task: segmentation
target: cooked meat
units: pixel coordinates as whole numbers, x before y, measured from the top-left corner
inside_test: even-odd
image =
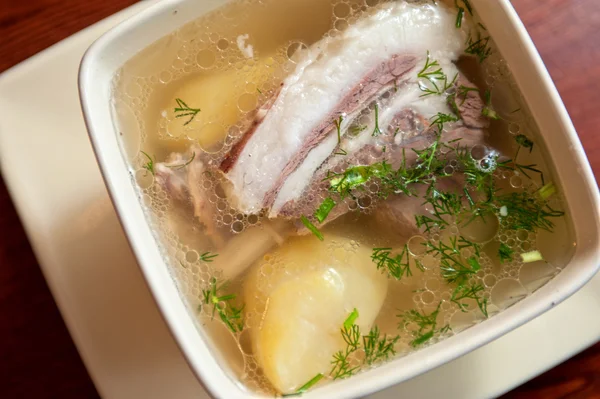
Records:
[[[155,166],[155,177],[159,185],[175,199],[185,203],[191,204],[194,215],[206,229],[207,236],[213,240],[213,244],[218,248],[224,244],[224,238],[217,228],[215,216],[216,212],[215,206],[208,201],[209,194],[205,190],[202,185],[202,175],[206,169],[205,165],[198,154],[201,154],[201,149],[197,148],[192,148],[189,155],[177,153],[172,153],[164,163],[157,163]],[[194,159],[188,164],[193,153]]]
[[[427,5],[416,5],[403,2],[390,2],[376,9],[373,14],[362,19],[338,36],[326,38],[312,46],[292,74],[286,78],[280,92],[262,120],[258,118],[221,164],[221,169],[231,184],[229,196],[234,206],[244,213],[256,213],[265,208],[276,208],[269,213],[271,217],[277,216],[277,210],[302,192],[318,167],[331,155],[338,143],[334,121],[344,116],[340,136],[346,135],[351,122],[376,99],[398,87],[410,88],[406,83],[416,84],[418,69],[424,65],[427,51],[437,60],[448,76],[454,76],[456,68],[452,61],[457,59],[464,45],[463,30],[454,28],[455,16],[445,8],[432,8]],[[424,14],[435,13],[434,18],[420,18]],[[403,93],[398,92],[397,100],[403,100]]]

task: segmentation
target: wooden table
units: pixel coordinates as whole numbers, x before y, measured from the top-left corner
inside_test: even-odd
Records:
[[[46,284],[4,184],[0,177],[0,398],[93,398],[98,396],[72,342]],[[557,85],[578,131],[598,180],[600,172],[600,80],[600,0],[512,0],[514,5],[524,21]],[[91,24],[132,4],[135,0],[105,0],[101,1],[79,0],[0,0],[0,72],[5,70]],[[574,358],[507,394],[506,398],[600,398],[600,343]]]

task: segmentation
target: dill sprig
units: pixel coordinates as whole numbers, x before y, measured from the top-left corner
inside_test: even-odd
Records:
[[[461,28],[462,26],[462,22],[465,10],[463,7],[458,7],[458,12],[455,25],[456,25],[457,28]]]
[[[425,227],[424,231],[430,233],[435,226],[441,230],[442,230],[449,226],[449,222],[446,217],[453,217],[459,214],[462,208],[462,197],[457,194],[439,191],[432,186],[430,192],[425,198],[425,204],[429,203],[432,207],[430,214],[432,216],[422,215],[415,215],[417,228]]]
[[[518,134],[520,135],[515,136],[515,141],[517,142],[518,146],[517,151],[514,158],[515,158],[515,162],[519,154],[521,148],[528,148],[530,153],[532,152],[534,145],[533,141],[531,140],[526,136],[522,134]]]
[[[192,155],[189,160],[182,164],[178,165],[166,165],[167,167],[172,168],[176,170],[181,169],[187,166],[195,159],[196,153],[194,152],[193,151]]]
[[[199,257],[200,260],[208,263],[212,262],[214,258],[218,256],[218,254],[214,254],[210,252],[203,252]]]
[[[437,60],[432,60],[430,52],[427,51],[426,63],[421,71],[417,75],[419,79],[423,79],[430,83],[431,87],[426,84],[422,81],[419,81],[419,89],[425,93],[420,96],[422,97],[433,95],[443,95],[448,89],[452,87],[458,78],[458,72],[455,76],[452,81],[449,82],[447,77]]]
[[[384,133],[379,129],[379,106],[376,102],[374,106],[375,116],[375,125],[374,130],[372,134],[373,137],[376,137]]]
[[[449,283],[463,284],[470,277],[476,274],[482,268],[479,262],[480,254],[480,246],[468,240],[461,236],[454,236],[449,238],[449,245],[441,241],[435,242],[430,240],[425,244],[427,248],[427,253],[440,258],[440,267],[443,278]],[[463,255],[463,250],[471,250],[474,254],[465,259]]]
[[[376,264],[378,270],[383,270],[391,277],[395,278],[397,280],[401,280],[404,276],[408,277],[413,276],[410,267],[410,258],[407,244],[405,244],[401,252],[395,256],[391,257],[392,252],[392,248],[374,248],[371,257],[372,261]],[[417,267],[421,268],[418,262]]]
[[[149,160],[141,166],[143,167],[141,168],[145,169],[153,175],[155,175],[155,171],[154,167],[155,163],[155,159],[154,159],[144,151],[139,151]]]
[[[373,326],[368,335],[363,336],[363,347],[365,354],[364,362],[370,365],[374,364],[378,362],[387,360],[396,354],[395,346],[401,336],[395,336],[389,337],[385,333],[382,338],[378,326]]]
[[[551,232],[554,227],[554,223],[550,220],[552,218],[564,216],[564,212],[552,208],[548,203],[547,199],[543,199],[539,194],[527,191],[514,192],[499,196],[496,200],[500,207],[505,207],[507,216],[505,219],[505,228],[512,230],[516,230],[523,229],[529,231],[534,231],[538,229],[542,229]]]
[[[198,108],[192,108],[187,105],[182,99],[176,98],[177,107],[174,108],[175,118],[189,117],[189,119],[184,123],[184,127],[185,126],[192,122],[196,116],[201,110]]]
[[[347,378],[351,376],[360,369],[359,365],[351,367],[351,355],[355,353],[359,348],[360,344],[360,331],[359,326],[355,324],[355,321],[358,316],[358,312],[355,308],[345,321],[341,330],[342,338],[346,344],[346,348],[335,353],[331,362],[333,366],[329,374],[335,379],[340,379]]]
[[[451,328],[447,325],[438,330],[436,329],[437,325],[437,319],[439,314],[441,303],[441,301],[435,310],[429,314],[412,309],[397,316],[401,319],[399,327],[400,328],[406,327],[409,323],[414,323],[419,329],[413,333],[414,338],[410,343],[411,346],[416,347],[422,345],[432,339],[436,333],[445,333]]]
[[[460,285],[456,287],[452,294],[451,298],[451,302],[457,304],[460,310],[464,312],[468,311],[468,305],[460,301],[467,299],[473,299],[482,313],[487,319],[488,315],[487,306],[488,302],[487,298],[483,297],[484,287],[480,284],[469,284],[465,283]]]
[[[485,37],[482,37],[479,31],[476,41],[470,34],[466,43],[467,47],[464,52],[478,57],[479,62],[482,63],[491,55],[492,51],[490,42],[491,38],[489,36]]]
[[[215,314],[218,314],[223,323],[234,333],[243,331],[243,323],[242,316],[243,306],[239,308],[234,306],[232,302],[236,299],[236,294],[222,294],[223,289],[226,288],[227,282],[218,285],[215,277],[212,277],[210,281],[209,288],[202,290],[203,298],[203,305],[213,305],[212,315],[211,318],[214,319]],[[199,308],[201,309],[202,303]]]
[[[501,263],[510,262],[513,258],[514,250],[504,243],[501,243],[498,251],[498,255],[500,259]]]
[[[431,119],[431,124],[436,126],[440,135],[443,133],[443,130],[446,123],[455,122],[456,122],[460,119],[458,117],[450,114],[446,114],[438,111],[437,115],[433,116]]]

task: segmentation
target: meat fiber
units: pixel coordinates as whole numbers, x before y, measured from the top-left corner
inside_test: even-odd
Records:
[[[451,79],[457,72],[454,62],[462,52],[465,40],[464,31],[455,27],[455,14],[448,9],[427,4],[416,5],[403,2],[391,2],[379,7],[338,36],[324,39],[309,48],[294,72],[284,80],[281,90],[270,109],[256,121],[221,164],[221,169],[230,183],[229,197],[233,205],[244,213],[257,213],[267,207],[270,217],[277,217],[286,204],[302,194],[316,171],[333,152],[338,144],[337,130],[333,122],[343,116],[340,136],[345,136],[354,119],[377,99],[398,87],[398,94],[394,99],[405,104],[406,108],[411,104],[435,111],[446,109],[447,105],[437,102],[433,97],[419,101],[417,74],[424,64],[427,52],[436,60]],[[356,146],[363,146],[367,144],[356,141]],[[380,116],[393,118],[395,114]],[[423,112],[425,118],[431,113]]]

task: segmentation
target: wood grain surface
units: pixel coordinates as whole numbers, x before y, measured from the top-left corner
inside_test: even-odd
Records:
[[[0,177],[0,398],[93,398],[98,397],[66,329],[46,284],[4,184]],[[512,0],[535,42],[557,86],[577,129],[598,180],[600,173],[600,54],[600,0]],[[0,0],[0,73],[53,44],[133,3],[135,0]],[[600,398],[600,343],[507,394],[504,398]]]

